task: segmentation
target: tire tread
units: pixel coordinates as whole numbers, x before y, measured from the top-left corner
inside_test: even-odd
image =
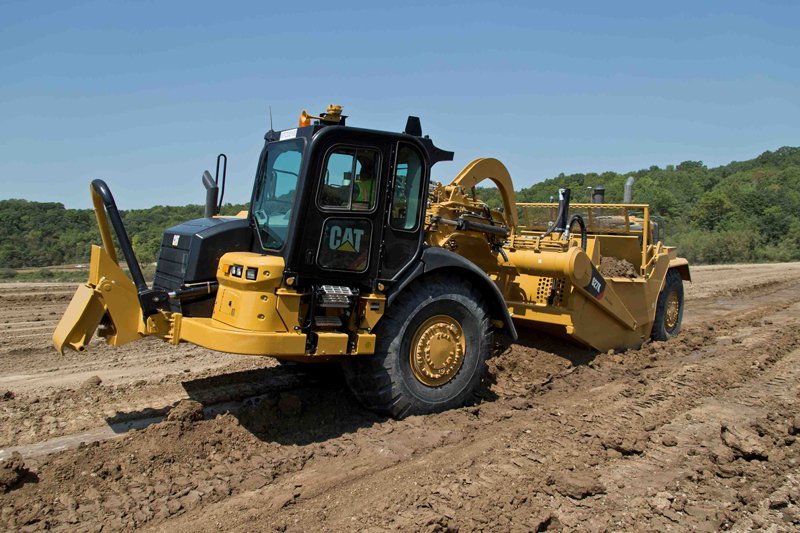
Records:
[[[422,414],[448,409],[474,401],[477,387],[469,391],[462,391],[456,399],[437,405],[424,404],[406,390],[403,384],[403,377],[396,367],[388,362],[389,357],[402,345],[401,333],[411,314],[428,300],[438,296],[454,294],[467,299],[482,332],[482,347],[486,347],[479,363],[478,372],[482,379],[486,366],[485,361],[491,353],[492,341],[491,323],[485,300],[477,290],[465,279],[454,279],[433,275],[419,279],[406,288],[387,311],[375,331],[377,338],[375,355],[343,361],[342,365],[346,380],[356,398],[366,407],[380,414],[400,418],[413,414]]]

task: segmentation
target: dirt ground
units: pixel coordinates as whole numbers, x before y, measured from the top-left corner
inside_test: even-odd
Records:
[[[684,331],[678,338],[623,353],[599,354],[525,330],[519,343],[491,361],[491,373],[480,404],[440,414],[396,421],[376,416],[356,405],[337,368],[278,365],[269,358],[224,355],[196,347],[145,341],[114,350],[95,340],[86,353],[55,354],[49,338],[75,287],[68,284],[0,284],[0,530],[53,530],[92,531],[140,528],[156,530],[323,531],[357,530],[488,531],[667,531],[672,530],[797,531],[800,521],[800,264],[694,267],[694,283],[687,285]]]

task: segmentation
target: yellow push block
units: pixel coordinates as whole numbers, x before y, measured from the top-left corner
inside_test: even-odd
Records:
[[[318,341],[316,350],[313,354],[317,356],[322,355],[343,355],[347,353],[348,335],[343,333],[326,332],[324,333],[318,333]]]

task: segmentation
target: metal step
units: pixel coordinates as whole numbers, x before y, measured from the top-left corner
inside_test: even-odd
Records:
[[[314,316],[314,325],[322,328],[341,327],[342,325],[342,321],[340,317],[336,316]]]
[[[319,289],[321,293],[326,294],[333,294],[349,296],[353,296],[354,294],[351,288],[344,286],[322,285]]]
[[[319,303],[320,307],[333,308],[349,308],[351,305],[351,297],[355,295],[349,287],[343,286],[324,285],[319,288]]]

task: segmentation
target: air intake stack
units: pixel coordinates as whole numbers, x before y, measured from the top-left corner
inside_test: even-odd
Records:
[[[633,176],[629,176],[625,182],[624,191],[623,203],[628,204],[632,203],[632,199],[634,180]]]

